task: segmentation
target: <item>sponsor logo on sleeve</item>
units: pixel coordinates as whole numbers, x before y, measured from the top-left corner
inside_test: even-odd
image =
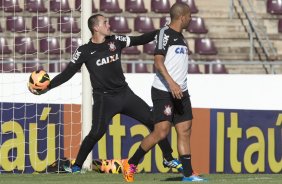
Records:
[[[76,62],[79,58],[81,54],[81,52],[80,52],[77,50],[76,50],[72,57],[71,62],[76,63]]]
[[[169,35],[164,34],[163,41],[163,47],[164,49],[167,44],[169,39]]]
[[[117,40],[125,42],[127,41],[127,37],[126,36],[116,35],[115,38]]]

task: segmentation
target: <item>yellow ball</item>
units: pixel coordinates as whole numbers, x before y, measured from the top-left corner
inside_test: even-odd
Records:
[[[33,86],[36,86],[41,83],[46,83],[44,84],[49,85],[50,83],[50,78],[48,74],[47,75],[46,71],[42,70],[39,70],[32,72],[29,78],[28,88],[30,92],[36,95],[40,95],[47,92],[47,90],[34,89]]]

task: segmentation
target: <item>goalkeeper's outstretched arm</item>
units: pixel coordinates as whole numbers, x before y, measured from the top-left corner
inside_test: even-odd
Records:
[[[79,67],[78,65],[71,62],[70,62],[64,71],[53,78],[47,88],[49,89],[49,90],[58,86],[64,83],[74,76],[74,74],[81,68],[81,64]]]
[[[49,85],[43,84],[45,83],[37,84],[37,86],[33,86],[34,89],[47,90],[53,89],[54,88],[64,83],[70,79],[81,67],[85,60],[82,51],[84,50],[83,46],[80,46],[75,52],[73,55],[71,60],[65,70],[63,71],[52,79]]]
[[[70,62],[66,68],[66,69],[56,76],[51,80],[50,84],[46,83],[39,83],[35,86],[34,84],[33,88],[36,89],[45,90],[49,90],[54,88],[64,83],[70,79],[81,67],[82,63],[81,65]]]

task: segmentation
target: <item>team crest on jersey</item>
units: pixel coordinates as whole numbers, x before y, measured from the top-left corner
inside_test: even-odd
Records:
[[[116,50],[116,46],[115,46],[114,42],[109,42],[108,46],[109,44],[109,50],[111,51],[115,51]]]
[[[172,107],[169,105],[165,105],[164,113],[166,116],[170,116],[172,113]]]

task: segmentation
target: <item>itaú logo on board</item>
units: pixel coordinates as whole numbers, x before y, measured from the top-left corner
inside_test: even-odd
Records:
[[[59,119],[51,111],[53,107],[44,107],[39,118],[37,119],[33,119],[37,122],[27,122],[32,118],[21,118],[16,121],[14,120],[6,121],[1,123],[0,134],[2,139],[0,145],[0,170],[7,172],[13,171],[22,173],[23,172],[40,171],[44,171],[48,165],[52,164],[57,159],[56,152],[57,148],[56,146],[60,145],[58,141],[61,133],[59,129],[56,130],[56,125],[58,129],[58,123],[49,122],[49,118],[53,120]],[[37,117],[38,114],[31,114],[36,111],[30,107],[27,114]],[[36,110],[40,111],[41,106],[36,103]],[[14,113],[19,114],[19,110]],[[54,108],[55,111],[59,107]]]
[[[282,111],[245,110],[217,110],[213,112],[213,117],[216,117],[212,121],[211,149],[212,155],[212,172],[237,173],[282,173]]]

